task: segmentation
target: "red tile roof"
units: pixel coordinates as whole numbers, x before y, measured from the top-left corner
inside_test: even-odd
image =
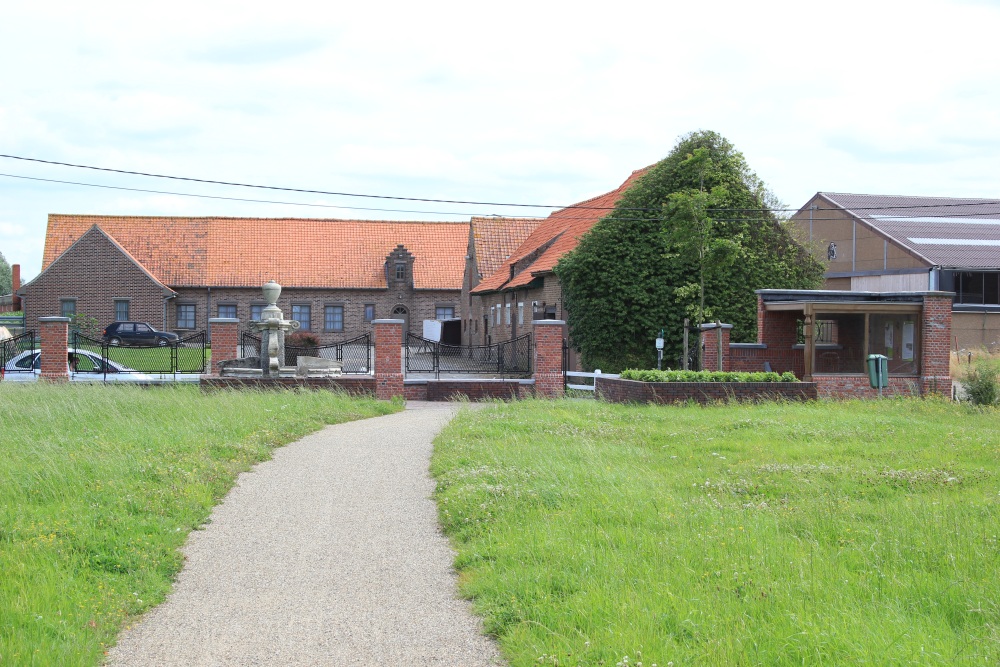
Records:
[[[43,271],[76,240],[95,224],[112,237],[160,282],[169,286],[258,287],[271,278],[288,287],[341,288],[386,288],[384,265],[387,255],[400,243],[414,255],[414,288],[461,290],[470,223],[401,222],[318,219],[221,218],[75,215],[50,214],[42,266]]]
[[[561,257],[575,248],[583,235],[587,232],[602,218],[608,214],[627,189],[646,173],[650,167],[634,171],[625,182],[615,190],[552,213],[548,218],[544,219],[524,242],[494,273],[483,280],[472,292],[482,293],[514,288],[526,285],[536,277],[551,272]],[[511,278],[511,267],[521,260],[529,260],[521,262],[515,275]],[[538,255],[529,259],[533,253]]]
[[[542,222],[541,218],[472,217],[471,222],[477,269],[481,276],[490,276],[505,262]]]

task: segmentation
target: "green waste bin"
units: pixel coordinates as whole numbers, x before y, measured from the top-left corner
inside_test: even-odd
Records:
[[[869,378],[871,387],[881,389],[888,386],[888,370],[887,363],[888,359],[885,355],[877,354],[872,354],[867,357],[867,365]]]

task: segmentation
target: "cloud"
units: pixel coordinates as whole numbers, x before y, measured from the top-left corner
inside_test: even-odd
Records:
[[[195,62],[229,65],[262,65],[296,58],[319,51],[327,44],[328,38],[307,37],[281,38],[262,37],[257,39],[210,45],[195,49],[190,52],[190,58]]]

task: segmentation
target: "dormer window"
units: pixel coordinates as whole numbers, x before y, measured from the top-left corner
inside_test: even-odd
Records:
[[[395,280],[400,281],[405,280],[406,276],[406,264],[402,262],[397,262],[394,267],[395,273]]]

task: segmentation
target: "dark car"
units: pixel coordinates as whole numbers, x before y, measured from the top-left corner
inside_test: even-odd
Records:
[[[124,344],[129,345],[155,345],[164,346],[178,342],[179,338],[175,333],[158,331],[146,322],[114,322],[105,329],[103,338],[109,344],[115,346]]]

